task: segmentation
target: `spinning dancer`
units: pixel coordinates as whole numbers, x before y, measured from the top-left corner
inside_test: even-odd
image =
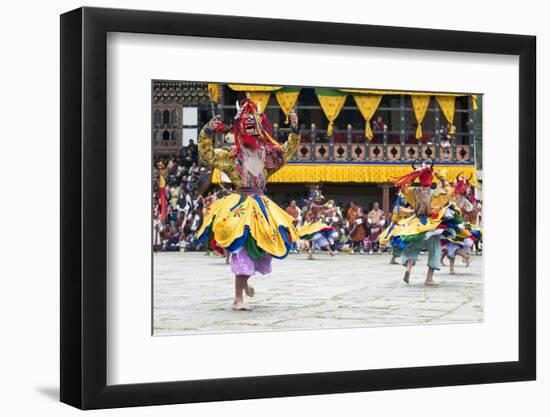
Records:
[[[399,230],[404,227],[407,223],[402,221],[414,215],[414,212],[406,201],[401,193],[398,193],[391,214],[391,224],[380,234],[379,241],[381,246],[385,246],[389,243],[392,236],[399,234]],[[396,258],[401,256],[401,250],[398,244],[394,242],[391,246],[391,255],[390,264],[399,264],[396,260]]]
[[[326,210],[330,210],[335,206],[332,200],[323,205],[319,204],[324,198],[318,186],[316,186],[311,189],[305,223],[299,229],[299,234],[301,239],[309,241],[309,251],[308,260],[314,260],[313,254],[315,249],[324,249],[328,251],[331,257],[336,253],[330,248],[334,243],[334,239],[338,237],[338,232],[331,226],[324,223],[324,215]]]
[[[449,204],[452,194],[450,186],[445,178],[433,170],[433,163],[428,166],[424,163],[418,168],[412,163],[413,172],[394,180],[404,198],[412,207],[413,215],[389,227],[383,234],[385,239],[389,238],[391,244],[396,246],[401,252],[401,262],[407,268],[403,279],[408,284],[412,269],[422,249],[428,250],[428,270],[424,285],[438,285],[433,279],[433,272],[440,269],[440,262],[441,248],[440,239],[456,235],[456,230],[461,220],[455,207]],[[441,186],[432,190],[433,174],[440,181]],[[420,185],[412,185],[416,179],[420,181]]]
[[[456,235],[441,240],[443,247],[441,259],[441,264],[444,265],[443,261],[445,256],[449,258],[450,265],[449,274],[454,275],[456,270],[454,270],[456,255],[460,256],[468,268],[472,260],[472,256],[468,254],[473,245],[480,240],[482,231],[475,226],[478,212],[474,195],[471,190],[472,186],[471,182],[471,175],[468,179],[459,173],[453,186],[452,201],[459,215],[458,219],[460,220],[455,231]]]
[[[460,208],[462,215],[466,221],[472,225],[476,225],[479,212],[479,208],[473,191],[473,187],[480,188],[476,183],[472,183],[472,175],[467,178],[462,174],[458,174],[453,185],[453,193],[457,206]]]
[[[235,294],[233,310],[248,310],[252,309],[243,301],[243,292],[250,297],[254,297],[254,289],[248,283],[248,278],[258,272],[265,275],[271,272],[271,257],[282,259],[286,257],[293,242],[297,242],[299,238],[293,224],[294,219],[263,194],[267,179],[284,165],[292,156],[296,150],[300,140],[297,115],[293,112],[290,117],[292,131],[284,145],[280,145],[273,139],[271,126],[265,115],[252,100],[247,99],[237,104],[237,113],[233,122],[233,131],[235,143],[231,150],[213,148],[214,132],[224,132],[224,126],[219,116],[215,116],[201,131],[199,143],[199,156],[204,162],[226,174],[235,187],[235,191],[225,197],[214,202],[207,208],[203,224],[197,235],[201,241],[207,241],[212,246],[218,246],[231,253],[231,269],[235,276]]]

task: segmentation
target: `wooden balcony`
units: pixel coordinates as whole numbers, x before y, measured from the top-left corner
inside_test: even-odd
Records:
[[[457,138],[453,138],[451,142],[442,141],[437,136],[423,143],[405,143],[404,137],[397,141],[394,135],[390,141],[399,143],[388,143],[390,133],[374,132],[379,135],[375,143],[364,139],[364,131],[336,131],[332,137],[326,137],[325,132],[312,130],[302,130],[302,140],[295,155],[292,160],[296,162],[329,162],[400,163],[418,160],[427,161],[432,159],[436,162],[453,163],[474,163],[474,144],[456,144]],[[283,142],[287,132],[282,130],[276,132],[276,136]],[[335,141],[335,136],[340,139]]]

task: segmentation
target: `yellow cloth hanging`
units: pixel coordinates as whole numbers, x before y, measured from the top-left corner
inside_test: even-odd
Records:
[[[282,86],[257,85],[232,84],[228,84],[229,88],[230,88],[235,91],[245,91],[249,92],[254,91],[276,91],[282,89]]]
[[[376,111],[383,96],[379,95],[353,95],[354,99],[361,113],[364,118],[366,123],[365,132],[365,136],[372,141],[373,135],[372,129],[370,125],[370,121],[372,117]]]
[[[430,99],[430,95],[411,95],[412,103],[414,112],[417,120],[417,124],[416,137],[418,139],[422,138],[422,128],[421,124],[426,114],[429,105]]]
[[[285,124],[289,124],[289,116],[297,101],[301,89],[283,89],[276,92],[275,95],[281,109],[285,115]]]
[[[324,164],[302,164],[293,162],[287,164],[268,179],[268,183],[326,183],[330,182],[335,183],[392,183],[392,179],[405,175],[411,171],[410,165],[406,164],[332,164],[328,163]],[[462,174],[468,177],[472,174],[472,182],[477,185],[475,165],[439,165],[436,163],[433,168],[438,172],[446,170],[446,177],[453,180],[457,175]],[[219,183],[221,179],[220,171],[215,168],[212,178],[212,183]]]
[[[250,98],[257,106],[261,104],[261,108],[262,112],[265,111],[268,102],[270,98],[271,92],[252,91],[248,91],[247,94]]]
[[[471,96],[472,100],[472,110],[475,111],[478,109],[477,100],[477,95],[473,95]]]
[[[346,94],[338,95],[325,95],[317,94],[318,99],[320,103],[322,109],[329,122],[327,130],[327,136],[331,136],[333,132],[333,123],[340,113],[344,105],[346,98]]]
[[[219,85],[215,83],[209,83],[208,86],[208,93],[210,97],[211,100],[216,104],[218,103],[219,93]]]
[[[347,93],[360,94],[388,95],[402,95],[433,96],[445,96],[458,97],[473,96],[475,95],[460,93],[448,93],[426,92],[402,91],[383,90],[363,89],[338,89],[339,91]]]
[[[436,99],[446,119],[449,123],[451,125],[450,134],[454,134],[455,130],[454,121],[455,110],[455,106],[456,98],[452,96],[436,96]]]

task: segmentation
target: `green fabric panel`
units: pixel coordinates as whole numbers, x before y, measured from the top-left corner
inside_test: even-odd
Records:
[[[403,236],[402,235],[401,240],[406,243],[411,243],[419,241],[424,239],[425,235],[425,233],[419,233],[421,234],[407,236]]]
[[[244,245],[246,250],[249,257],[254,260],[258,260],[264,256],[265,256],[266,252],[262,249],[257,246],[256,242],[251,235],[249,235],[246,240]]]
[[[326,88],[315,88],[315,92],[317,95],[324,96],[345,96],[346,94],[336,89]]]
[[[281,92],[288,93],[293,92],[298,92],[302,89],[298,87],[286,87],[282,89],[277,92]]]
[[[455,215],[453,219],[453,221],[457,224],[464,223],[464,218],[460,215],[457,213],[455,213]]]
[[[306,240],[311,240],[313,237],[317,232],[314,233],[305,235],[300,238]]]

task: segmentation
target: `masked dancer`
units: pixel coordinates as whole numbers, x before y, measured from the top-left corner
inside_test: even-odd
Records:
[[[333,227],[326,224],[324,220],[326,214],[331,213],[335,203],[331,201],[324,205],[320,204],[324,198],[319,187],[314,185],[311,191],[304,223],[298,230],[301,239],[309,241],[309,251],[308,260],[314,260],[313,254],[315,250],[325,249],[333,257],[335,253],[330,246],[334,244],[334,239],[338,237],[338,233]]]
[[[410,275],[421,251],[426,250],[428,254],[428,270],[425,281],[425,285],[438,285],[433,278],[434,271],[440,269],[441,244],[439,239],[456,235],[456,230],[461,220],[456,208],[450,202],[452,195],[451,187],[445,177],[437,173],[433,168],[433,163],[428,165],[424,163],[418,168],[413,162],[413,171],[394,180],[395,184],[413,211],[413,215],[400,221],[398,227],[394,225],[393,229],[385,232],[390,238],[391,244],[396,246],[401,252],[401,262],[407,268],[403,280],[409,284]],[[437,188],[433,182],[434,176],[439,180],[440,184]],[[420,183],[415,183],[416,179]]]
[[[461,174],[458,174],[452,188],[452,202],[458,213],[460,221],[457,225],[455,236],[449,236],[441,241],[443,247],[441,259],[442,264],[445,257],[449,258],[450,265],[449,274],[455,275],[455,264],[456,256],[459,255],[468,268],[473,259],[469,252],[472,247],[481,239],[482,231],[475,224],[478,214],[477,204],[472,189],[473,185],[471,183],[472,175],[468,178]]]
[[[235,188],[231,194],[214,202],[207,208],[203,224],[197,235],[201,241],[206,241],[231,253],[231,269],[235,276],[235,293],[233,310],[251,310],[250,306],[244,302],[243,293],[250,297],[255,296],[254,288],[248,284],[249,277],[257,273],[266,274],[272,272],[271,264],[272,256],[283,260],[288,254],[293,242],[297,242],[299,238],[290,215],[263,194],[267,179],[281,168],[294,154],[300,141],[297,115],[293,111],[290,116],[291,133],[283,146],[273,139],[271,125],[259,106],[248,98],[236,104],[237,112],[233,121],[233,133],[235,144],[231,149],[214,149],[214,136],[216,132],[223,132],[225,128],[219,116],[214,117],[201,131],[199,141],[199,156],[207,164],[226,174]]]

